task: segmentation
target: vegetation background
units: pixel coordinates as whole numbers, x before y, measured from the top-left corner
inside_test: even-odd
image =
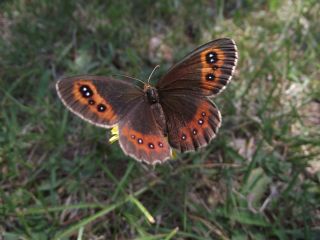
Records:
[[[320,31],[319,27],[320,3],[316,0],[240,0],[218,1],[198,0],[150,1],[18,0],[0,1],[0,239],[225,239],[320,239],[320,157]],[[239,51],[239,61],[235,76],[226,90],[215,101],[223,114],[223,124],[217,138],[207,147],[195,153],[178,154],[175,160],[154,168],[145,166],[124,155],[117,144],[108,144],[105,130],[92,126],[68,112],[57,97],[54,86],[59,77],[86,73],[104,75],[119,73],[146,79],[155,65],[160,64],[159,77],[172,64],[197,46],[219,37],[230,37],[236,41]]]

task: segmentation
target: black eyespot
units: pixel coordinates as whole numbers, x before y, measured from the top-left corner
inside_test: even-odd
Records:
[[[181,138],[182,140],[186,140],[186,138],[187,138],[185,134],[182,134]]]
[[[95,101],[91,99],[88,100],[89,105],[94,105],[95,103]]]
[[[215,63],[218,59],[217,60],[217,56],[216,52],[210,51],[212,52],[207,53],[206,56],[206,62],[209,64]]]
[[[193,131],[193,135],[196,135],[197,134],[197,130],[195,128]]]
[[[206,76],[206,80],[211,81],[215,79],[215,78],[214,74],[210,73],[209,72]]]
[[[97,106],[97,110],[100,112],[104,112],[106,110],[106,106],[104,104],[100,104]]]
[[[140,138],[136,141],[138,141],[138,144],[143,144],[143,140]]]
[[[207,115],[205,114],[207,113],[203,112],[201,114],[203,117]]]
[[[203,119],[199,119],[198,122],[199,125],[201,125],[205,122],[204,121]]]
[[[135,135],[131,135],[131,138],[134,139],[135,139]]]
[[[82,92],[86,92],[91,89],[86,85],[82,85],[80,88],[80,91]]]
[[[154,144],[150,143],[148,144],[149,148],[154,149]]]
[[[83,85],[80,87],[80,91],[83,97],[88,98],[92,96],[93,94],[93,92],[88,85]]]
[[[214,65],[212,68],[213,70],[217,70],[218,68],[218,66]]]
[[[163,143],[159,142],[158,145],[160,148],[163,148]]]

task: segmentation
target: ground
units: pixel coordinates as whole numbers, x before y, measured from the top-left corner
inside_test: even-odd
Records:
[[[320,3],[316,0],[279,1],[275,0],[185,1],[115,1],[14,0],[0,2],[0,234],[0,239],[315,239],[320,236],[320,156],[320,43],[319,19]],[[205,148],[195,153],[177,154],[173,160],[154,168],[143,165],[124,155],[117,142],[109,144],[110,132],[86,123],[66,110],[59,99],[54,88],[56,80],[62,77],[88,73],[100,75],[123,74],[146,80],[156,64],[162,65],[155,76],[160,77],[171,65],[197,46],[219,37],[230,37],[238,44],[239,60],[233,80],[226,90],[214,100],[222,112],[223,122],[217,138]]]

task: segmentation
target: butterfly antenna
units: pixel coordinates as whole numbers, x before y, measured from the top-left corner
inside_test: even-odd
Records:
[[[151,77],[156,69],[160,67],[160,65],[159,65],[155,66],[155,67],[149,76],[148,81],[147,82],[149,86],[150,84],[149,85]]]
[[[113,74],[111,75],[116,75],[128,78],[134,80],[136,80],[144,84],[146,83],[144,81],[137,78],[132,77],[127,75],[121,74]]]

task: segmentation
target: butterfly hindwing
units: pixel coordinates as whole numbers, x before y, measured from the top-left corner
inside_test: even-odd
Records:
[[[97,76],[84,75],[75,77],[61,79],[57,82],[56,87],[59,96],[68,109],[83,119],[98,126],[109,128],[116,124],[127,112],[135,103],[138,99],[143,97],[143,92],[132,84],[125,81],[109,78]]]
[[[157,87],[160,91],[166,92],[170,92],[178,90],[183,90],[186,92],[194,93],[205,96],[211,96],[220,93],[230,81],[234,71],[238,58],[236,45],[233,40],[226,38],[222,38],[210,42],[200,47],[189,54],[179,62],[173,66],[163,78],[158,82]]]
[[[119,122],[119,139],[120,145],[125,153],[130,156],[138,160],[151,164],[161,163],[170,158],[171,154],[171,149],[169,145],[168,141],[164,133],[164,129],[161,129],[157,121],[159,115],[155,115],[155,111],[154,111],[149,103],[141,99],[141,101],[137,102],[127,115]]]
[[[198,97],[191,95],[186,95],[181,93],[162,98],[161,103],[166,117],[169,143],[172,147],[181,151],[182,152],[196,150],[207,145],[216,135],[221,123],[221,116],[219,111],[215,105],[210,100],[205,97]]]

